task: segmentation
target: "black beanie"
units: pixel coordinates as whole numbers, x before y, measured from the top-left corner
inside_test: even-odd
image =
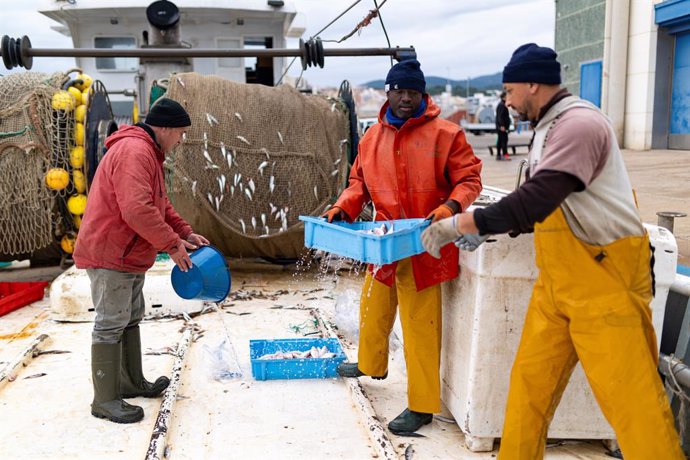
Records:
[[[168,98],[159,98],[150,109],[145,119],[145,123],[151,126],[177,128],[178,127],[186,127],[191,126],[191,120],[185,109],[177,102]]]
[[[515,50],[508,64],[504,67],[502,83],[539,83],[557,85],[561,83],[561,69],[560,64],[557,60],[557,54],[553,49],[545,47],[541,47],[533,43],[529,43],[521,46]]]
[[[404,89],[414,90],[424,94],[425,90],[425,78],[423,73],[420,68],[420,63],[415,59],[407,59],[394,65],[389,71],[385,81],[385,91],[387,92],[391,90]]]

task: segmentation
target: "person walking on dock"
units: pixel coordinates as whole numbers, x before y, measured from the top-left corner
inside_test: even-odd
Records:
[[[329,221],[344,219],[355,220],[369,202],[373,203],[378,221],[408,218],[428,218],[434,221],[464,211],[478,196],[482,188],[480,179],[481,161],[475,156],[460,127],[440,118],[440,109],[425,92],[426,82],[418,60],[403,60],[391,68],[384,83],[388,101],[380,109],[379,122],[368,130],[359,143],[359,151],[351,170],[348,187],[325,215]],[[452,246],[444,249],[440,261],[423,254],[370,270],[365,279],[360,302],[360,337],[357,363],[342,363],[337,372],[344,377],[372,376],[381,379],[387,376],[390,333],[398,310],[403,330],[408,382],[408,407],[387,426],[394,433],[413,432],[432,421],[432,414],[440,411],[441,283],[456,277],[458,273],[458,249]]]
[[[495,117],[495,123],[497,135],[497,146],[496,144],[497,151],[496,160],[510,160],[508,153],[508,141],[511,122],[511,118],[509,110],[505,104],[506,95],[504,90],[500,95],[500,98],[496,108]]]
[[[166,252],[181,270],[186,271],[192,266],[187,250],[208,244],[208,239],[193,232],[192,227],[178,215],[172,206],[165,191],[163,165],[165,153],[179,144],[185,131],[191,124],[190,117],[180,104],[164,97],[153,105],[143,123],[123,127],[106,139],[107,152],[99,164],[91,187],[74,254],[76,267],[86,269],[91,283],[92,298],[96,313],[91,348],[94,397],[91,407],[91,415],[120,423],[140,422],[144,415],[143,408],[126,403],[123,398],[159,396],[167,387],[170,380],[164,376],[151,383],[143,377],[139,324],[144,314],[145,306],[142,292],[146,272],[154,263],[158,251]]]
[[[491,234],[534,232],[538,274],[512,370],[499,456],[502,460],[543,458],[549,425],[576,363],[580,361],[603,413],[614,429],[625,459],[684,459],[667,397],[657,371],[658,357],[657,341],[651,320],[650,302],[653,296],[653,257],[648,236],[638,214],[633,192],[612,126],[597,107],[561,89],[560,67],[555,51],[531,43],[517,48],[502,74],[508,105],[533,124],[535,134],[528,161],[527,182],[496,204],[434,223],[422,234],[423,245],[432,255],[439,256],[439,249],[456,240],[459,247],[473,250]]]

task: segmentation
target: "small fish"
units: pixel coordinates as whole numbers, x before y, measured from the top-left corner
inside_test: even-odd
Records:
[[[318,194],[318,190],[316,184],[314,187],[314,194],[317,200],[319,199]]]
[[[282,134],[279,132],[281,131],[277,131],[277,134],[281,144],[284,145],[284,142]]]
[[[252,195],[249,189],[247,187],[244,191],[249,200],[251,201],[253,200]]]
[[[248,145],[251,145],[249,141],[245,138],[242,136],[237,135],[236,138]]]
[[[241,193],[244,192],[245,188],[244,190],[244,186],[242,182],[240,182],[239,185],[240,191]]]
[[[225,176],[221,174],[221,176],[217,178],[219,185],[221,195],[224,191],[226,180]]]
[[[269,228],[268,226],[264,226],[265,234],[268,235],[269,235]]]
[[[341,162],[341,158],[337,159],[334,163],[333,162],[334,166],[336,166]]]
[[[196,193],[197,181],[193,181],[192,186],[192,191],[194,198],[196,195]]]
[[[256,228],[256,224],[257,224],[256,220],[254,216],[252,216],[251,220],[252,226],[255,230]]]
[[[28,379],[37,378],[47,375],[46,373],[39,373],[31,375],[30,375],[24,378],[24,380]]]
[[[219,197],[215,197],[215,203],[216,211],[219,212],[220,210],[220,202]]]
[[[185,141],[186,141],[187,135],[186,131],[185,133],[184,131],[182,135],[182,140]]]
[[[208,200],[212,206],[214,203],[214,201],[211,194],[209,193],[211,192],[207,193],[207,196]]]
[[[206,170],[213,169],[220,169],[219,166],[218,166],[214,164],[207,164],[205,167]]]
[[[252,195],[255,191],[255,184],[252,178],[248,182],[248,188],[251,189]]]
[[[335,111],[336,103],[334,102],[331,106],[331,112],[334,112]]]
[[[337,169],[333,171],[332,170],[331,176],[336,176],[338,174],[339,170]]]
[[[270,155],[268,150],[265,148],[263,147],[259,150],[266,155],[267,159],[270,159]]]
[[[182,87],[185,87],[185,85],[183,81],[180,77],[177,77],[177,80]]]
[[[268,164],[268,162],[267,161],[263,161],[258,167],[258,171],[259,171],[261,176],[263,176],[263,170]]]
[[[270,211],[271,209],[271,214],[275,214],[273,213],[277,212],[277,208],[271,203],[269,201]]]
[[[214,163],[208,151],[205,149],[203,152],[203,154],[208,163],[213,164],[215,164]]]
[[[245,233],[246,233],[246,226],[243,220],[243,219],[240,218],[239,221],[241,225],[242,229],[242,232]]]
[[[206,117],[208,122],[210,126],[213,126],[214,122],[216,124],[218,124],[218,122],[216,118],[212,115],[208,113],[206,113]]]
[[[243,122],[242,116],[237,112],[235,112],[234,115],[240,122]]]
[[[235,196],[234,195],[235,188],[234,185],[232,185],[230,186],[231,196]]]
[[[266,216],[263,212],[261,215],[261,221],[263,226],[266,226]]]
[[[271,194],[272,194],[275,188],[275,178],[274,176],[270,176],[269,181],[269,190]]]

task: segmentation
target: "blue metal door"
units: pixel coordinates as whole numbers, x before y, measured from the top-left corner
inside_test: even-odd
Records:
[[[676,40],[674,56],[673,82],[669,134],[669,148],[690,148],[688,145],[690,140],[690,32],[686,32],[681,34],[676,35]]]
[[[580,97],[592,103],[598,107],[601,106],[602,71],[602,60],[598,60],[580,64]]]

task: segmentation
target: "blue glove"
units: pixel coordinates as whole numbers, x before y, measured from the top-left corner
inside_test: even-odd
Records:
[[[470,251],[470,252],[475,250],[490,237],[490,235],[468,234],[462,234],[454,243],[457,247],[465,251]]]

